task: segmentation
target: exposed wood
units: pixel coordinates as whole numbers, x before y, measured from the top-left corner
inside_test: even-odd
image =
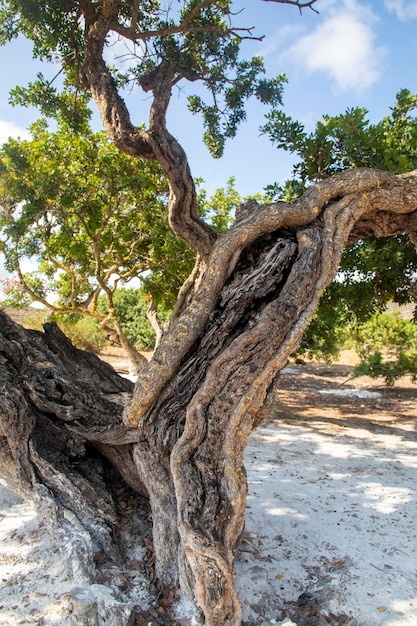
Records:
[[[219,235],[198,216],[195,187],[186,153],[167,129],[166,116],[174,85],[182,75],[174,60],[161,57],[138,82],[151,99],[148,128],[136,127],[102,54],[106,40],[113,31],[132,39],[139,4],[133,2],[131,14],[118,15],[121,2],[80,0],[83,23],[82,80],[96,101],[106,132],[119,149],[135,157],[159,160],[170,186],[168,218],[173,231],[196,249],[196,269],[182,290],[174,314],[151,360],[140,372],[135,388],[93,357],[76,350],[54,326],[47,325],[44,333],[24,331],[0,313],[0,471],[24,492],[55,507],[57,520],[73,515],[89,536],[114,560],[124,558],[117,537],[117,516],[105,469],[108,462],[138,494],[147,493],[152,511],[157,575],[163,583],[179,584],[203,612],[207,626],[239,626],[242,617],[235,587],[233,552],[243,528],[246,499],[246,478],[243,461],[248,436],[259,423],[279,381],[279,372],[299,343],[324,289],[334,279],[345,245],[368,236],[385,237],[408,231],[415,242],[417,230],[417,172],[399,178],[369,168],[342,172],[314,186],[293,203],[245,204],[229,232]],[[314,10],[315,0],[265,0]],[[200,0],[195,10],[223,4],[214,0]]]
[[[211,626],[240,624],[240,603],[235,591],[233,552],[243,527],[246,498],[246,480],[243,458],[248,436],[259,422],[279,380],[279,372],[297,346],[323,292],[336,273],[346,243],[368,236],[388,236],[417,230],[417,176],[393,177],[369,169],[342,173],[313,188],[295,203],[247,206],[229,232],[219,237],[197,282],[192,285],[177,317],[173,320],[149,364],[141,372],[132,397],[133,386],[96,357],[76,350],[55,325],[45,325],[45,332],[25,331],[0,312],[0,427],[1,431],[0,470],[22,491],[39,498],[44,486],[60,506],[74,514],[88,533],[114,561],[121,557],[113,530],[117,516],[101,468],[105,458],[137,493],[149,495],[153,518],[156,571],[163,583],[178,584],[193,597]]]

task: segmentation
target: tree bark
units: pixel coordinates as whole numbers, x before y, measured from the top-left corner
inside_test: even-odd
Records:
[[[279,373],[298,344],[324,289],[335,276],[343,249],[349,243],[368,236],[384,237],[408,231],[414,239],[417,231],[417,173],[397,178],[371,170],[353,170],[337,175],[311,189],[292,204],[248,205],[229,232],[218,238],[200,276],[164,335],[149,364],[141,371],[134,392],[131,384],[93,356],[77,351],[54,325],[46,325],[44,333],[23,330],[0,313],[0,434],[0,471],[17,489],[44,503],[45,492],[58,509],[72,512],[96,543],[115,561],[124,558],[116,537],[117,520],[111,491],[103,475],[103,463],[111,464],[137,494],[148,494],[152,512],[157,575],[164,584],[177,584],[195,599],[209,626],[237,625],[241,622],[240,605],[235,591],[233,553],[243,528],[246,499],[246,480],[243,459],[248,437],[260,421],[279,384]]]
[[[177,521],[180,543],[179,575],[183,587],[192,590],[205,615],[207,624],[240,624],[239,603],[234,590],[233,550],[243,527],[246,490],[243,456],[248,436],[259,421],[263,405],[274,388],[279,372],[298,345],[323,291],[336,274],[342,252],[347,243],[372,234],[379,236],[414,230],[416,225],[416,178],[395,178],[379,172],[360,170],[339,175],[311,190],[295,203],[254,207],[215,245],[203,280],[187,308],[172,324],[169,334],[162,339],[153,359],[143,371],[136,386],[134,398],[124,416],[125,425],[139,429],[139,444],[135,458],[141,458],[140,475],[156,476],[153,467],[155,460],[163,471],[153,484],[156,494],[163,486],[170,491],[169,502],[177,502]],[[156,552],[166,556],[168,547],[155,538]],[[152,450],[150,463],[140,451]],[[166,537],[169,546],[176,545],[177,537]],[[160,512],[153,507],[154,520]]]

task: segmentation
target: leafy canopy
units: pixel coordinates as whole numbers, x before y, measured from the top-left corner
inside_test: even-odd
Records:
[[[89,96],[83,76],[83,63],[85,59],[84,36],[86,24],[91,24],[104,17],[106,22],[105,47],[110,47],[117,41],[124,42],[123,69],[111,68],[114,79],[120,88],[151,90],[161,63],[171,63],[175,68],[173,84],[178,84],[184,79],[202,86],[187,98],[190,112],[201,114],[204,125],[204,140],[213,157],[222,156],[225,140],[235,136],[239,124],[246,119],[245,101],[253,96],[263,103],[274,106],[282,104],[282,93],[285,75],[266,79],[262,57],[256,56],[250,59],[240,59],[241,42],[245,39],[255,39],[252,28],[235,25],[242,18],[228,0],[192,0],[176,3],[147,0],[137,3],[126,0],[97,2],[93,0],[50,0],[40,3],[33,0],[0,1],[0,45],[22,34],[33,42],[33,55],[42,60],[60,64],[65,75],[63,92],[41,73],[27,88],[17,87],[12,94],[12,101],[18,104],[39,106],[44,116],[54,116],[56,112],[78,128],[86,123],[85,103]],[[274,0],[281,3],[298,4],[285,0]]]
[[[267,122],[262,129],[279,148],[289,151],[299,158],[293,169],[294,178],[283,185],[273,184],[266,190],[270,197],[289,201],[302,193],[308,186],[345,169],[359,167],[373,167],[395,174],[401,174],[417,168],[417,95],[404,88],[397,95],[395,103],[387,117],[374,124],[369,121],[367,109],[353,108],[340,115],[332,117],[325,115],[312,132],[308,133],[300,122],[293,120],[281,110],[276,110],[267,115]],[[364,322],[374,313],[383,311],[390,300],[403,304],[411,301],[410,295],[417,271],[417,258],[416,251],[408,236],[400,235],[393,238],[370,239],[353,244],[344,251],[338,278],[324,293],[313,320],[304,336],[300,350],[325,356],[337,355],[340,343],[355,326]]]
[[[276,146],[298,156],[299,160],[294,167],[294,180],[303,185],[312,184],[346,168],[365,167],[372,167],[395,174],[400,174],[417,168],[417,120],[415,116],[417,105],[417,94],[412,94],[408,89],[403,89],[396,95],[396,101],[390,115],[373,125],[367,117],[368,110],[358,107],[349,109],[343,114],[333,117],[326,115],[317,123],[314,131],[308,134],[301,123],[293,120],[282,111],[276,109],[266,115],[267,123],[262,127],[262,131],[267,134]]]
[[[57,313],[78,314],[70,318],[79,326],[79,314],[105,320],[113,308],[129,341],[143,349],[152,348],[154,335],[146,316],[147,303],[142,295],[151,294],[164,317],[175,302],[178,291],[194,265],[195,255],[193,250],[173,234],[166,219],[168,186],[157,162],[140,160],[124,155],[111,144],[104,132],[94,133],[86,127],[84,134],[75,133],[62,120],[57,131],[51,132],[45,120],[41,120],[31,127],[32,140],[11,139],[0,148],[0,250],[4,253],[7,271],[18,276],[18,280],[9,280],[4,287],[9,295],[7,303],[24,307],[34,300],[42,303]],[[240,200],[230,180],[227,190],[219,189],[211,199],[202,189],[198,199],[199,211],[219,231],[225,231],[232,221],[231,213]],[[134,279],[140,279],[143,290],[123,288]],[[28,261],[33,269],[25,272]]]
[[[157,162],[137,160],[121,153],[111,144],[103,132],[74,133],[64,124],[55,132],[51,132],[43,120],[32,126],[32,140],[11,139],[0,149],[0,247],[6,258],[6,268],[12,273],[16,273],[32,298],[55,307],[74,311],[95,313],[100,292],[114,292],[120,282],[124,284],[147,273],[160,271],[161,267],[166,267],[172,276],[177,271],[179,275],[166,298],[174,298],[182,277],[187,274],[194,261],[194,252],[174,236],[166,221],[167,183]],[[36,270],[30,273],[23,271],[22,260],[29,260]]]

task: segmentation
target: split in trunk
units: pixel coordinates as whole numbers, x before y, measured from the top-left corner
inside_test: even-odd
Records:
[[[56,526],[78,525],[116,563],[126,558],[119,538],[116,507],[107,472],[110,464],[137,495],[147,494],[152,511],[157,575],[164,584],[176,585],[178,581],[204,613],[206,623],[212,626],[237,625],[241,621],[240,605],[235,591],[233,553],[244,525],[246,478],[243,463],[248,436],[261,420],[279,387],[279,373],[298,344],[326,285],[334,278],[344,246],[364,236],[387,236],[409,231],[415,237],[417,221],[417,176],[393,177],[370,169],[342,173],[315,187],[293,204],[250,205],[229,231],[217,240],[183,307],[170,324],[153,357],[140,374],[135,387],[93,356],[76,350],[54,325],[46,325],[44,333],[22,330],[1,313],[0,349],[1,367],[1,472],[15,487],[55,512]],[[86,571],[93,568],[91,551],[77,549]]]

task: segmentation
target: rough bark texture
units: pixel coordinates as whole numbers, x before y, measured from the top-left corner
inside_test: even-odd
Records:
[[[132,392],[132,383],[118,376],[113,369],[93,355],[76,349],[54,324],[46,324],[44,333],[25,330],[11,321],[4,313],[0,311],[0,382],[1,386],[0,405],[0,430],[5,461],[4,473],[11,479],[16,489],[25,495],[33,495],[40,485],[45,485],[53,495],[66,509],[70,510],[94,530],[98,544],[113,552],[109,529],[115,521],[107,487],[100,478],[99,455],[88,454],[88,446],[97,447],[123,474],[126,482],[143,495],[144,489],[133,470],[132,453],[130,443],[134,438],[121,423],[122,411]],[[113,452],[115,443],[120,449],[117,459]]]
[[[117,522],[112,496],[103,473],[104,457],[137,493],[148,495],[152,511],[157,574],[164,583],[178,584],[193,597],[210,625],[235,625],[241,622],[239,601],[235,593],[233,552],[244,524],[246,485],[243,457],[248,436],[258,423],[275,389],[279,372],[298,344],[324,288],[334,278],[345,244],[366,236],[387,236],[409,231],[414,238],[417,228],[417,173],[395,178],[372,170],[356,170],[337,175],[311,189],[293,204],[249,205],[243,208],[233,228],[216,241],[201,277],[139,377],[131,403],[132,386],[95,357],[76,350],[54,325],[46,325],[44,333],[23,330],[0,313],[0,392],[1,472],[16,488],[43,503],[52,502],[67,515],[70,511],[98,545],[115,561],[123,558],[117,542]]]
[[[408,231],[415,242],[417,234],[417,172],[399,178],[368,169],[345,171],[313,187],[294,203],[245,204],[231,230],[219,236],[197,215],[195,189],[185,152],[166,127],[166,113],[173,87],[185,74],[173,61],[164,60],[139,82],[152,97],[148,130],[135,127],[102,55],[108,33],[117,32],[134,42],[144,41],[146,33],[126,26],[126,15],[117,13],[124,3],[108,0],[98,3],[85,0],[79,3],[84,29],[82,79],[97,103],[105,129],[115,145],[134,157],[159,160],[170,186],[168,218],[174,232],[195,248],[197,255],[195,270],[181,291],[174,313],[152,359],[141,371],[130,403],[132,387],[91,356],[82,356],[50,325],[43,333],[25,332],[0,315],[0,470],[22,491],[54,504],[68,524],[69,512],[113,560],[124,558],[117,537],[117,519],[102,460],[114,466],[136,494],[147,493],[152,511],[157,576],[166,584],[180,584],[202,610],[207,626],[237,626],[242,619],[234,582],[233,551],[243,528],[246,499],[246,477],[242,459],[248,438],[263,416],[276,388],[280,371],[298,345],[323,291],[336,274],[343,249],[350,242],[369,236],[389,236]],[[271,0],[283,4],[310,7],[314,2]],[[202,1],[197,9],[217,3]]]

